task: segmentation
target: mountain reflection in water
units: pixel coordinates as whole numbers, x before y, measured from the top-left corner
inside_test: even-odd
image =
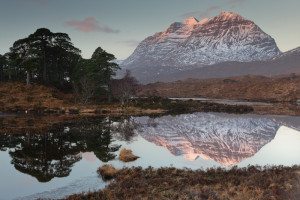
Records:
[[[272,140],[273,140],[277,132],[281,125],[285,125],[298,128],[300,127],[300,117],[294,117],[270,116],[246,115],[240,115],[216,113],[196,113],[192,114],[186,114],[174,116],[165,116],[158,118],[141,117],[135,118],[135,122],[140,124],[138,133],[148,141],[167,148],[173,155],[182,156],[190,160],[195,160],[199,157],[208,160],[213,160],[219,163],[223,166],[229,166],[237,164],[247,158],[251,157]],[[292,120],[286,119],[291,117]]]
[[[196,113],[192,114],[185,114],[173,116],[163,116],[158,118],[144,117],[104,117],[84,118],[75,123],[70,123],[67,125],[59,127],[54,130],[39,134],[30,133],[26,128],[24,133],[12,134],[0,134],[0,150],[8,152],[11,158],[11,163],[18,171],[33,176],[40,182],[48,182],[55,177],[68,177],[74,164],[79,161],[85,156],[85,159],[98,159],[104,162],[115,162],[117,154],[120,149],[122,141],[126,141],[126,144],[132,144],[132,148],[141,142],[138,138],[143,138],[147,141],[166,148],[175,156],[181,156],[192,161],[198,158],[215,161],[224,166],[229,166],[237,164],[257,153],[261,148],[272,141],[281,125],[283,125],[300,130],[300,117],[293,117],[225,114],[217,113]],[[143,157],[148,157],[142,153],[151,153],[152,149],[141,149],[137,152],[141,158],[136,163],[143,162]],[[148,160],[149,164],[157,161]],[[164,166],[164,161],[161,161],[161,166]]]
[[[105,163],[111,164],[117,168],[136,166],[146,167],[151,166],[156,168],[173,166],[179,168],[187,167],[193,169],[227,166],[236,164],[240,167],[257,164],[262,166],[271,164],[290,166],[300,163],[300,117],[281,116],[241,115],[214,113],[196,113],[172,116],[150,117],[81,117],[75,122],[64,121],[62,125],[57,122],[53,131],[44,131],[43,124],[37,126],[35,123],[37,118],[33,120],[27,116],[12,116],[1,118],[0,125],[2,132],[0,136],[0,156],[1,166],[0,177],[1,199],[14,199],[20,197],[20,199],[58,199],[75,192],[86,192],[90,190],[102,189],[107,184],[97,177],[97,168]],[[122,147],[130,149],[141,158],[133,162],[123,163],[117,157]],[[45,116],[55,121],[55,116]]]

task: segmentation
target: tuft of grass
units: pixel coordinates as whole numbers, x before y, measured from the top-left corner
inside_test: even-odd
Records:
[[[100,167],[97,171],[98,174],[102,176],[101,177],[105,180],[109,180],[115,178],[118,172],[118,170],[117,170],[111,165],[104,165]]]
[[[124,148],[124,149],[121,150],[119,157],[120,160],[124,162],[129,162],[134,161],[140,157],[134,155],[131,150],[128,150]]]

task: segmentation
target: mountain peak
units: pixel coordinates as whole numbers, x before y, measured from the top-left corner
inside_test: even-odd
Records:
[[[192,17],[191,17],[187,19],[182,22],[183,23],[188,25],[197,24],[199,22],[196,18]]]
[[[241,16],[235,13],[231,12],[223,11],[225,12],[221,12],[218,16],[215,17],[217,18],[228,19],[226,20],[231,19],[237,19],[235,18],[242,19],[246,19]]]
[[[265,60],[269,59],[281,53],[273,38],[264,32],[253,22],[235,13],[229,12],[223,12],[215,17],[199,21],[193,17],[187,19],[182,22],[175,22],[170,25],[168,29],[158,33],[143,40],[131,56],[123,62],[123,66],[154,66],[173,67],[177,69],[184,69],[191,67],[213,65],[218,63],[235,61],[242,62],[247,62]]]

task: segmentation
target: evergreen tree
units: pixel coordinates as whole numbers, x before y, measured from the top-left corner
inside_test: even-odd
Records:
[[[39,63],[38,59],[34,57],[30,57],[23,61],[22,65],[26,71],[26,84],[29,85],[30,85],[30,72],[33,70],[38,68],[39,64]]]
[[[26,74],[27,84],[29,84],[30,74],[32,71],[37,69],[39,65],[38,63],[36,51],[35,51],[33,42],[28,38],[26,38],[15,41],[12,48],[10,48],[9,58],[10,60],[9,64],[12,65],[14,73],[14,77],[18,80]]]
[[[62,86],[69,81],[74,69],[81,57],[80,54],[80,50],[73,45],[69,36],[65,33],[53,33],[49,30],[42,27],[26,38],[16,41],[10,49],[10,51],[7,55],[8,59],[7,72],[8,72],[9,80],[11,79],[17,80],[26,77],[27,84],[29,84],[30,77],[51,85],[58,83]]]
[[[46,82],[48,81],[48,77],[49,77],[48,73],[48,69],[47,64],[48,66],[48,61],[50,49],[52,46],[52,40],[54,35],[49,29],[43,28],[39,28],[41,29],[37,29],[35,33],[31,34],[28,38],[30,40],[31,40],[34,45],[34,46],[37,51],[38,55],[41,60],[42,66],[43,81]]]
[[[91,59],[82,59],[77,65],[73,75],[73,80],[75,84],[79,89],[81,94],[86,94],[91,92],[85,90],[85,88],[89,90],[93,89],[95,95],[99,95],[104,93],[104,87],[109,90],[106,93],[108,94],[108,98],[110,101],[111,91],[110,82],[111,78],[115,75],[116,70],[120,67],[112,61],[116,59],[113,54],[109,54],[100,47],[98,47],[92,55]]]
[[[4,81],[5,80],[4,77],[4,68],[7,63],[6,57],[5,56],[0,54],[0,81]]]
[[[55,79],[59,82],[60,86],[63,86],[64,82],[67,78],[71,76],[73,69],[76,65],[78,62],[80,58],[80,52],[81,52],[78,48],[74,47],[68,34],[64,33],[54,33],[54,38],[52,51],[53,61],[55,67],[53,67],[54,74],[56,74],[56,78]]]

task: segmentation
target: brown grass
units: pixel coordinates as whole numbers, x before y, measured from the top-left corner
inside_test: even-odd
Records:
[[[116,177],[116,176],[118,172],[118,170],[117,170],[111,165],[104,165],[100,167],[97,171],[100,176],[101,174],[101,177],[105,180],[109,180]]]
[[[74,114],[80,114],[84,115],[89,114],[124,114],[122,113],[129,114],[154,113],[162,113],[164,110],[148,110],[134,107],[130,107],[124,110],[119,104],[108,104],[94,105],[85,105],[79,104],[76,100],[76,95],[69,93],[64,93],[57,89],[37,84],[33,84],[28,86],[21,82],[1,82],[0,87],[0,112],[10,113],[23,112],[41,113]]]
[[[45,110],[54,111],[73,103],[74,103],[74,96],[71,94],[65,94],[56,89],[40,85],[33,84],[28,86],[23,83],[19,82],[5,82],[0,84],[0,110],[5,112],[26,111],[24,110],[31,111],[41,111]]]
[[[273,114],[296,115],[300,116],[300,106],[296,106],[296,100],[300,98],[300,74],[296,75],[290,75],[274,77],[268,77],[251,75],[245,76],[214,79],[188,79],[180,81],[165,83],[161,83],[161,82],[149,84],[141,87],[137,95],[143,97],[148,96],[173,97],[177,97],[198,98],[196,97],[219,99],[239,99],[251,101],[268,102],[277,103],[273,106],[254,106],[254,112],[258,114]]]
[[[140,157],[134,155],[131,150],[128,150],[124,148],[124,149],[121,150],[119,155],[119,159],[124,162],[129,162],[134,161]]]
[[[255,200],[299,200],[300,190],[300,178],[297,174],[300,168],[299,166],[291,167],[271,167],[263,168],[251,166],[245,168],[234,168],[227,170],[221,168],[195,171],[187,169],[166,168],[154,169],[151,167],[144,169],[139,167],[131,168],[125,168],[119,171],[116,175],[115,181],[102,190],[85,194],[72,195],[66,198],[70,200],[95,199],[184,199],[227,200],[246,200],[250,199]]]
[[[290,102],[288,101],[296,102],[297,99],[300,99],[300,74],[296,75],[290,75],[274,77],[268,77],[251,75],[227,78],[209,79],[187,79],[185,80],[167,83],[163,83],[159,82],[146,85],[141,88],[138,95],[141,96],[147,96],[176,97],[201,97],[221,99],[246,99],[252,101],[275,102]]]

